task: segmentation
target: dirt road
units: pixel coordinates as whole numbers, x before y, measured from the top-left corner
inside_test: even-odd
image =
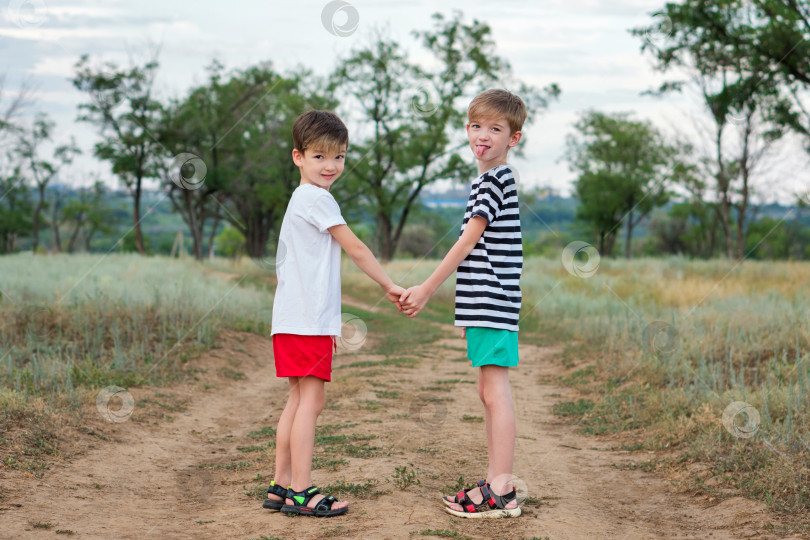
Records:
[[[318,486],[343,482],[357,484],[357,493],[338,496],[350,501],[350,513],[334,519],[291,518],[262,509],[260,500],[249,495],[272,478],[273,450],[264,446],[274,438],[260,428],[274,427],[286,397],[286,382],[275,378],[270,340],[250,334],[227,333],[219,339],[221,346],[193,362],[201,368],[198,380],[163,389],[139,388],[131,390],[136,406],[130,419],[120,423],[97,422],[75,444],[80,451],[52,465],[41,479],[15,471],[0,471],[0,537],[5,538],[222,538],[430,538],[430,531],[470,538],[630,539],[637,538],[770,538],[764,527],[771,520],[763,505],[735,497],[718,503],[672,491],[667,481],[653,474],[615,466],[644,460],[647,456],[612,450],[616,441],[579,435],[552,415],[552,404],[566,399],[567,392],[546,382],[563,371],[553,349],[522,346],[520,367],[512,373],[518,425],[516,475],[528,488],[522,518],[490,521],[455,519],[443,512],[438,497],[462,475],[470,483],[485,473],[486,445],[473,369],[464,360],[464,341],[455,337],[406,352],[391,366],[383,357],[360,354],[336,356],[335,381],[327,387],[327,408],[321,417],[322,433],[336,434],[331,455],[322,446],[315,452],[321,466],[313,474]],[[395,481],[396,468],[405,466],[401,475],[420,482],[403,488],[408,481]],[[448,325],[448,337],[457,333]]]

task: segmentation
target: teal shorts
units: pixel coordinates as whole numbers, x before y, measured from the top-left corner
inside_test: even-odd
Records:
[[[466,327],[467,353],[473,367],[479,367],[485,365],[495,365],[505,367],[514,367],[518,365],[518,343],[517,332],[499,329],[476,327]]]

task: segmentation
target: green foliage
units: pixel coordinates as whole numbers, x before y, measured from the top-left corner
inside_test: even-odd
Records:
[[[18,238],[29,233],[32,229],[32,222],[31,218],[33,207],[31,203],[28,189],[23,184],[23,178],[18,167],[5,173],[0,169],[0,191],[3,195],[0,199],[0,254],[15,252]]]
[[[766,216],[748,226],[746,241],[746,252],[749,257],[756,259],[792,259],[805,260],[810,259],[810,227],[804,226],[797,220],[778,220],[772,217]]]
[[[43,113],[38,113],[30,129],[21,129],[16,150],[25,166],[27,174],[32,180],[39,197],[33,213],[32,234],[34,243],[32,248],[35,252],[38,246],[42,211],[46,208],[45,193],[46,186],[59,174],[60,170],[71,163],[76,155],[82,154],[72,137],[70,143],[57,146],[53,151],[51,159],[46,159],[43,155],[42,146],[51,142],[52,138],[51,133],[56,124]],[[57,251],[61,247],[56,245]]]
[[[421,485],[421,480],[419,479],[416,471],[405,466],[395,467],[395,472],[391,477],[394,483],[400,490],[404,490],[413,485]]]
[[[89,252],[91,248],[92,239],[97,234],[111,234],[113,230],[113,210],[105,203],[107,189],[102,182],[96,182],[92,188],[79,188],[78,197],[67,202],[64,206],[62,212],[62,221],[73,226],[73,232],[70,237],[67,249],[70,254],[78,249],[77,241],[82,233],[84,237],[84,249]]]
[[[227,257],[237,257],[242,251],[245,244],[245,237],[237,230],[227,226],[220,234],[215,237],[215,241],[219,255]]]
[[[184,98],[172,102],[166,111],[160,140],[168,151],[167,161],[182,154],[194,156],[185,162],[206,173],[190,178],[196,189],[184,189],[182,180],[192,174],[182,167],[184,160],[175,160],[162,170],[163,185],[174,206],[191,229],[195,256],[201,257],[205,222],[213,218],[225,220],[245,238],[247,251],[251,257],[264,257],[268,243],[275,244],[270,234],[276,232],[291,194],[301,177],[292,160],[292,126],[297,116],[309,109],[334,109],[337,105],[314,74],[303,70],[285,75],[278,74],[268,61],[229,73],[215,60],[208,69],[209,81],[191,89]]]
[[[579,176],[575,183],[576,195],[580,202],[576,218],[589,223],[599,243],[599,254],[606,256],[611,255],[619,227],[624,225],[627,231],[626,256],[630,255],[633,228],[655,208],[666,203],[669,197],[666,186],[667,168],[675,154],[674,148],[665,143],[661,134],[648,122],[630,120],[628,114],[608,114],[592,111],[584,114],[575,126],[579,134],[567,137],[568,157],[571,167]]]
[[[377,480],[367,480],[361,484],[350,483],[343,480],[339,480],[324,487],[320,492],[338,495],[350,495],[357,498],[366,499],[372,499],[377,497],[384,493],[374,489],[379,483]]]
[[[94,154],[97,158],[109,162],[113,172],[130,191],[133,198],[133,237],[136,250],[141,254],[145,253],[140,224],[141,219],[140,208],[143,180],[157,177],[161,146],[154,134],[160,132],[163,106],[154,96],[154,83],[158,70],[157,51],[153,49],[149,60],[129,68],[120,68],[117,64],[109,62],[101,65],[91,65],[90,55],[84,54],[75,65],[75,75],[72,81],[75,88],[87,96],[88,101],[79,105],[79,120],[94,124],[102,140],[95,145]]]
[[[410,62],[403,48],[388,35],[378,35],[370,46],[355,50],[335,71],[331,88],[350,97],[351,105],[359,105],[367,131],[375,135],[364,140],[352,142],[347,170],[335,188],[339,200],[352,202],[375,217],[380,256],[389,261],[396,251],[417,198],[424,188],[440,179],[469,180],[476,171],[460,151],[467,145],[463,132],[467,102],[484,87],[512,80],[509,64],[497,55],[490,27],[481,21],[465,22],[459,12],[449,18],[437,13],[433,16],[434,28],[414,33],[437,66],[429,71]],[[530,119],[560,92],[554,85],[540,91],[521,84],[519,92],[527,103]],[[427,246],[409,246],[409,251],[424,251]]]

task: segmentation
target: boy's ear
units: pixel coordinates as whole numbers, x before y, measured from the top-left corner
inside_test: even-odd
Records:
[[[516,146],[522,137],[522,133],[521,131],[517,131],[513,133],[512,133],[509,144],[509,147],[513,147]]]
[[[292,157],[295,165],[299,167],[303,166],[303,162],[304,158],[303,153],[301,152],[297,149],[293,149],[292,153]]]

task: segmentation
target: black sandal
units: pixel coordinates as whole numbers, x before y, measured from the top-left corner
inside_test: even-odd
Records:
[[[475,487],[466,488],[458,492],[455,496],[446,496],[442,497],[443,502],[447,505],[454,504],[460,504],[460,501],[464,500],[468,492],[478,487],[482,487],[488,484],[485,479],[483,479],[478,481]],[[452,497],[452,499],[447,498]]]
[[[291,515],[302,515],[320,517],[332,517],[344,514],[348,511],[348,507],[332,510],[332,506],[338,499],[331,495],[325,497],[313,508],[306,506],[315,495],[319,494],[319,491],[314,485],[306,490],[300,492],[296,492],[290,488],[287,492],[286,498],[290,499],[295,503],[292,505],[284,504],[280,512]]]
[[[276,501],[268,498],[263,502],[263,508],[274,510],[280,510],[285,504],[285,499],[287,495],[288,489],[277,485],[272,481],[267,489],[267,493],[281,497],[281,500]]]
[[[519,506],[509,509],[504,508],[512,501],[516,499],[516,492],[514,489],[510,492],[502,496],[496,495],[491,491],[491,486],[487,485],[480,486],[483,497],[482,501],[478,503],[473,502],[465,492],[463,500],[459,503],[462,508],[461,513],[446,506],[445,511],[455,516],[465,518],[503,518],[520,516],[522,512]]]

